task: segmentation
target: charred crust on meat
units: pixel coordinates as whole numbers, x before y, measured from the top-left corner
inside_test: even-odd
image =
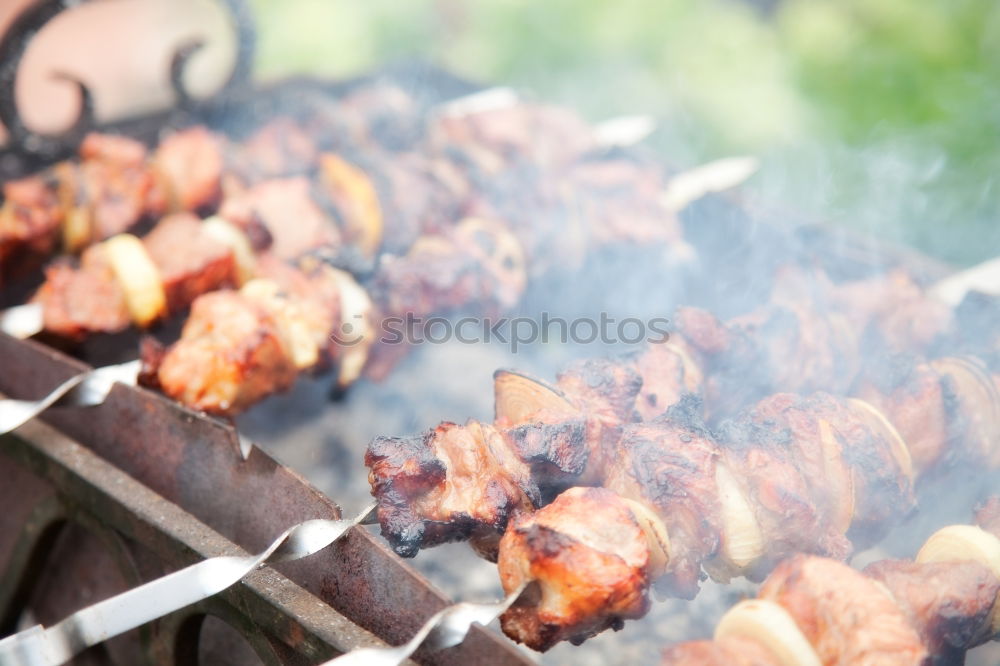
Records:
[[[661,415],[653,419],[652,423],[667,424],[682,429],[695,436],[710,439],[712,438],[712,434],[705,423],[703,415],[703,401],[700,396],[690,393],[684,393],[676,404],[672,405]]]
[[[369,477],[372,487],[372,492],[378,502],[377,512],[383,535],[390,543],[395,551],[402,557],[414,557],[421,547],[435,538],[441,538],[442,529],[417,516],[411,506],[414,499],[427,493],[445,479],[447,470],[443,462],[434,456],[429,440],[433,433],[428,433],[420,436],[406,437],[377,437],[371,442],[365,455],[365,463],[370,469]],[[450,527],[453,531],[467,534],[474,526],[470,520],[466,526],[457,521]]]
[[[883,393],[889,393],[906,386],[913,381],[919,361],[914,355],[901,353],[878,357],[870,363],[865,376]]]
[[[589,453],[586,443],[586,422],[581,419],[557,424],[525,424],[504,431],[504,435],[516,454],[531,467],[531,475],[537,486],[537,496],[529,495],[535,505],[540,506],[547,503],[572,484],[586,469]]]

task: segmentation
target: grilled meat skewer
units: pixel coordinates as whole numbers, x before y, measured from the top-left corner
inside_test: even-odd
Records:
[[[1000,592],[1000,541],[987,521],[980,527],[956,525],[941,529],[929,538],[913,561],[889,560],[874,562],[861,573],[833,560],[799,555],[781,564],[763,584],[757,599],[741,602],[718,622],[714,640],[682,643],[665,651],[663,664],[753,664],[759,666],[776,666],[788,663],[825,664],[884,664],[917,665],[955,657],[1000,635],[998,596]]]
[[[679,314],[681,333],[660,344],[650,344],[640,355],[617,361],[593,359],[576,363],[559,376],[554,387],[505,370],[495,374],[496,413],[495,425],[505,432],[517,427],[543,426],[551,430],[562,424],[584,422],[584,437],[575,443],[585,450],[576,457],[585,459],[581,473],[568,483],[599,484],[607,480],[613,462],[622,461],[623,428],[637,429],[636,421],[652,421],[687,393],[700,393],[716,379],[701,367],[712,367],[705,357],[722,354],[730,345],[731,332],[705,311],[687,309]],[[991,424],[999,424],[998,401],[987,378],[970,370],[976,364],[958,360],[941,360],[927,366],[928,381],[938,388],[926,392],[915,405],[925,414],[939,414],[950,430],[937,430],[938,439],[928,442],[935,432],[922,432],[907,415],[914,404],[896,406],[903,396],[883,395],[873,390],[863,391],[860,396],[881,406],[900,430],[915,437],[918,470],[932,469],[938,457],[927,457],[924,450],[957,451],[964,445],[981,457],[986,452],[984,436]],[[873,423],[877,431],[885,430],[883,417],[860,403],[850,403],[840,411],[854,414],[850,421]],[[892,451],[887,460],[899,461],[885,470],[910,469],[909,450],[903,451],[890,425]],[[411,553],[420,542],[389,529],[385,534],[395,546]],[[729,428],[735,439],[743,440],[766,433],[744,419],[736,421],[745,432],[737,435],[738,428]],[[785,357],[808,359],[816,345],[785,348]],[[824,315],[801,308],[800,315],[804,321],[819,320],[812,328],[823,326]],[[373,471],[373,489],[391,483],[391,471],[384,476]],[[860,305],[851,316],[861,321],[858,312],[874,306]],[[777,398],[759,403],[776,408]],[[746,367],[743,376],[748,383],[753,372]],[[812,437],[830,436],[813,428]],[[772,425],[777,437],[782,427]],[[958,394],[952,390],[952,384],[959,386]],[[545,451],[542,443],[534,448]]]
[[[215,205],[219,198],[222,161],[219,138],[202,128],[194,128],[172,134],[160,144],[150,157],[142,144],[122,136],[89,134],[80,145],[79,160],[62,162],[37,175],[3,184],[4,201],[0,211],[0,280],[30,270],[60,246],[70,252],[77,252],[92,244],[130,230],[145,219],[155,218],[169,211],[200,211]]]
[[[405,346],[374,348],[387,317],[404,314],[386,293],[399,297],[404,287],[418,302],[405,301],[406,312],[441,313],[460,307],[499,305],[509,307],[524,287],[523,267],[506,254],[514,242],[500,225],[472,219],[461,222],[448,236],[428,237],[424,241],[435,248],[434,261],[419,253],[399,259],[400,288],[386,292],[372,291],[357,283],[352,276],[308,255],[290,265],[271,255],[257,261],[256,278],[237,291],[211,292],[196,299],[180,339],[163,353],[147,353],[147,382],[158,386],[167,394],[190,406],[217,414],[232,415],[275,392],[287,389],[300,372],[323,367],[336,360],[340,385],[349,385],[365,371],[371,375],[386,371],[395,357],[384,356],[386,348],[398,354]],[[476,239],[483,239],[487,247],[477,249]]]
[[[242,283],[253,270],[253,250],[248,237],[240,230],[217,217],[203,222],[187,212],[167,216],[141,240],[129,234],[121,234],[86,249],[77,267],[68,258],[54,263],[46,269],[46,281],[32,299],[42,307],[45,331],[71,339],[81,339],[89,334],[118,332],[133,324],[143,329],[169,315],[186,309],[199,294]]]

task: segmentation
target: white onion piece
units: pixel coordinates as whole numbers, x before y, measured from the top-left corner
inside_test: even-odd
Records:
[[[721,460],[716,463],[715,479],[720,503],[723,532],[722,546],[721,551],[724,562],[738,573],[744,570],[760,558],[764,551],[764,542],[760,527],[752,508],[737,480],[727,465]]]
[[[374,329],[372,319],[372,303],[367,293],[355,280],[351,275],[336,269],[335,274],[339,283],[341,316],[340,330],[334,336],[340,343],[340,356],[338,384],[343,387],[351,384],[358,379],[368,358],[369,351],[374,341]]]
[[[760,599],[752,599],[740,602],[732,608],[722,617],[715,630],[714,639],[719,640],[729,637],[737,637],[756,642],[771,652],[781,666],[821,666],[821,661],[815,650],[803,634],[790,614],[780,605],[772,601]]]
[[[123,291],[127,308],[134,323],[140,327],[147,327],[166,313],[166,297],[160,273],[143,244],[138,238],[130,234],[119,234],[102,243],[102,248],[116,279]]]
[[[878,430],[889,440],[893,456],[899,465],[901,470],[912,483],[915,475],[912,459],[908,446],[898,431],[883,413],[867,401],[856,398],[849,398],[848,403],[859,410],[859,414],[869,426]]]
[[[355,247],[361,250],[365,257],[372,258],[377,254],[383,238],[383,216],[378,194],[373,182],[363,170],[334,154],[324,154],[320,160],[320,173],[323,184],[352,203],[352,209],[347,212],[345,222],[350,239]]]
[[[824,472],[826,476],[826,487],[845,488],[844,496],[837,497],[833,503],[834,507],[831,512],[832,528],[841,533],[846,533],[852,522],[857,502],[857,488],[853,471],[843,460],[842,446],[831,424],[826,419],[819,419],[818,424],[819,442],[823,454]]]
[[[63,221],[62,233],[63,247],[67,253],[77,253],[90,243],[92,232],[91,213],[89,207],[70,204]]]
[[[978,527],[970,525],[951,525],[938,530],[927,540],[916,556],[915,561],[919,563],[942,562],[974,561],[987,567],[996,577],[1000,579],[1000,540],[994,535]],[[1000,634],[1000,603],[996,603],[993,609],[990,622],[990,638]]]
[[[278,284],[271,280],[263,279],[255,279],[246,283],[240,290],[243,295],[263,307],[275,320],[289,356],[296,368],[303,370],[315,366],[319,361],[319,349],[301,306],[284,297]]]
[[[665,572],[670,561],[670,544],[668,532],[662,520],[648,506],[634,500],[622,497],[622,499],[633,513],[649,544],[650,556],[649,571],[651,580],[658,578]]]
[[[626,115],[612,118],[599,123],[593,127],[595,141],[602,147],[627,147],[639,144],[654,132],[657,128],[656,120],[652,116],[646,115]]]
[[[759,160],[754,157],[743,156],[719,159],[678,174],[669,181],[661,197],[662,205],[671,212],[679,212],[688,205],[708,194],[723,191],[741,185],[759,169]]]
[[[202,229],[212,238],[231,250],[236,265],[239,284],[242,285],[253,279],[256,272],[256,259],[250,240],[243,231],[220,216],[213,216],[206,219],[202,225]]]
[[[513,371],[499,370],[494,372],[495,421],[505,427],[511,427],[538,421],[543,414],[548,418],[570,418],[579,414],[580,410],[567,399],[561,390],[544,382]]]

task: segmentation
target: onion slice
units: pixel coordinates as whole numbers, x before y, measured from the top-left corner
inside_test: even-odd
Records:
[[[855,413],[864,420],[867,425],[886,438],[890,442],[892,455],[899,465],[901,470],[913,484],[915,476],[915,472],[911,455],[908,446],[898,431],[883,413],[867,401],[856,398],[848,398],[848,403],[856,409]]]
[[[287,352],[295,367],[302,370],[315,366],[319,361],[319,349],[300,306],[283,295],[280,287],[276,282],[266,279],[255,279],[246,283],[240,290],[243,295],[258,304],[272,316],[277,324]]]
[[[767,649],[781,666],[821,666],[821,662],[815,650],[803,634],[788,611],[775,602],[762,599],[743,600],[729,610],[721,619],[716,628],[714,636],[716,641],[729,637],[737,637],[755,642]]]
[[[947,357],[929,362],[933,369],[948,379],[958,403],[958,408],[952,416],[953,422],[962,438],[963,444],[971,454],[992,467],[1000,466],[1000,447],[995,446],[995,434],[1000,428],[1000,395],[989,371],[979,359],[967,357]]]
[[[638,524],[646,536],[649,546],[650,557],[649,570],[650,580],[654,580],[666,572],[670,559],[670,541],[666,527],[661,519],[647,505],[621,496],[622,501],[627,505],[634,515]]]
[[[373,258],[377,253],[383,239],[383,216],[377,191],[373,182],[363,170],[333,154],[323,154],[320,159],[320,178],[322,183],[330,189],[335,202],[342,208],[342,214],[350,240],[369,258]]]
[[[568,400],[560,390],[544,382],[513,371],[498,370],[494,373],[495,421],[504,427],[510,427],[540,421],[544,414],[553,417],[571,418],[580,415],[580,410]]]
[[[202,228],[205,233],[228,248],[232,252],[237,271],[237,279],[241,286],[252,280],[256,272],[256,258],[250,241],[242,230],[220,216],[212,216],[203,221]]]
[[[134,323],[140,327],[147,327],[160,317],[166,314],[166,297],[159,271],[142,242],[136,237],[130,234],[119,234],[102,243],[102,248],[117,281],[122,288],[127,308]]]
[[[360,286],[350,274],[340,270],[334,270],[340,289],[340,301],[341,319],[339,331],[332,336],[340,347],[338,385],[342,387],[348,386],[358,379],[368,358],[370,348],[374,342],[374,328],[372,320],[372,302],[366,291]]]
[[[741,573],[758,560],[764,553],[764,542],[760,526],[748,500],[733,473],[723,461],[719,460],[716,465],[715,478],[720,504],[723,531],[721,557],[727,569],[732,569],[734,574]]]
[[[1000,540],[994,535],[978,527],[970,525],[951,525],[938,530],[927,540],[916,556],[915,561],[919,563],[965,561],[974,561],[987,567],[1000,580]],[[1000,634],[1000,603],[995,603],[990,620],[990,638]]]

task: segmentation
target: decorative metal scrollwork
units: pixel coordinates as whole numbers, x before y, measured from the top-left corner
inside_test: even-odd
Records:
[[[93,92],[83,82],[64,73],[57,72],[53,75],[76,84],[80,97],[80,111],[78,117],[67,130],[57,134],[40,134],[26,125],[18,108],[15,92],[20,63],[32,39],[55,17],[65,10],[74,8],[92,0],[37,0],[19,15],[0,41],[0,119],[10,135],[8,150],[43,161],[54,159],[73,149],[79,144],[86,132],[96,127]],[[252,15],[244,0],[216,0],[226,7],[236,34],[237,54],[233,70],[222,88],[212,96],[214,100],[223,100],[237,91],[248,87],[251,79],[256,33]],[[177,48],[171,60],[169,80],[178,108],[191,110],[199,104],[185,87],[184,74],[187,63],[205,44],[200,40],[186,42]]]

